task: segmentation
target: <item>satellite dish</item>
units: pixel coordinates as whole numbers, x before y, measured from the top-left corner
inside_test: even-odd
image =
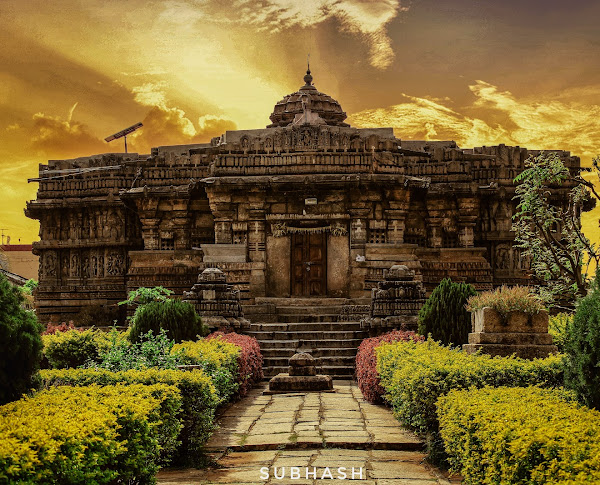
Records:
[[[108,142],[119,138],[124,137],[125,145],[125,153],[127,153],[127,141],[126,136],[131,133],[132,133],[144,125],[140,122],[105,138],[105,141]]]

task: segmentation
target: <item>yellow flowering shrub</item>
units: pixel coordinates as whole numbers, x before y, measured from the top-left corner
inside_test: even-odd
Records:
[[[43,484],[134,483],[152,483],[160,460],[167,461],[174,450],[180,425],[176,417],[181,406],[181,395],[176,387],[160,384],[150,386],[117,384],[109,387],[90,386],[80,387],[60,387],[42,391],[32,397],[27,397],[0,407],[0,483]]]
[[[70,329],[66,331],[58,331],[52,334],[42,335],[43,349],[43,353],[52,368],[68,368],[77,367],[86,364],[86,362],[97,362],[102,352],[106,350],[109,345],[108,333],[95,329],[89,329],[85,330],[75,329]]]
[[[438,413],[441,433],[451,466],[462,473],[467,484],[569,484],[600,483],[600,412],[583,407],[572,401],[566,392],[533,387],[523,388],[511,388],[502,387],[452,391],[438,400]]]
[[[512,357],[493,357],[483,354],[470,355],[459,349],[451,349],[431,340],[421,343],[412,341],[388,343],[383,343],[376,349],[377,357],[377,369],[380,375],[381,385],[386,391],[386,398],[391,404],[397,418],[404,424],[421,433],[436,432],[437,428],[436,409],[435,404],[438,398],[453,389],[466,389],[471,387],[498,386],[518,386],[539,385],[545,387],[554,387],[561,386],[563,381],[562,355],[553,355],[545,359],[528,360]]]
[[[120,383],[127,384],[140,384],[151,385],[160,383],[175,386],[179,389],[183,401],[180,419],[183,427],[179,436],[181,443],[177,457],[178,462],[194,463],[201,459],[202,446],[208,439],[214,427],[214,419],[216,407],[220,402],[220,398],[210,377],[201,369],[197,369],[189,371],[152,369],[132,370],[116,372],[100,369],[80,369],[44,370],[40,372],[44,387],[67,385],[72,386],[84,386],[94,384],[105,386],[112,386]]]
[[[185,341],[174,345],[170,353],[179,353],[181,359],[184,364],[193,365],[200,365],[205,372],[210,375],[217,390],[223,402],[228,401],[238,388],[238,384],[236,380],[238,372],[238,359],[242,350],[239,346],[219,338],[214,339],[202,339],[195,341]]]

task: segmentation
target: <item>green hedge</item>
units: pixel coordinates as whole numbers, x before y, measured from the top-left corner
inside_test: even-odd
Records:
[[[114,372],[98,369],[67,369],[63,370],[45,370],[40,373],[45,387],[65,385],[76,386],[84,386],[92,384],[108,386],[120,383],[150,385],[160,383],[177,386],[181,394],[183,400],[181,421],[183,426],[180,436],[181,446],[177,458],[177,462],[198,463],[202,458],[202,447],[209,437],[214,427],[215,409],[221,401],[210,377],[201,370],[184,371],[151,369]]]
[[[229,400],[238,389],[239,385],[236,381],[236,377],[238,373],[238,361],[241,351],[239,346],[221,339],[205,339],[207,338],[194,341],[185,341],[174,345],[171,351],[172,354],[179,354],[182,362],[188,365],[200,365],[205,372],[210,375],[221,399],[224,402]]]
[[[175,448],[180,427],[177,417],[182,404],[181,395],[176,387],[159,384],[151,386],[119,384],[113,387],[88,386],[84,387],[61,387],[47,390],[0,407],[0,483],[38,484],[73,484],[154,483],[159,461],[167,462]]]
[[[403,424],[421,433],[436,432],[438,428],[435,405],[438,398],[454,389],[466,389],[470,387],[499,386],[525,386],[538,384],[544,387],[557,387],[563,384],[562,356],[553,355],[545,359],[528,360],[511,357],[491,357],[487,355],[470,355],[458,349],[450,349],[431,340],[422,343],[409,342],[382,343],[377,349],[377,368],[381,378],[381,385],[386,391],[386,399],[392,404],[395,415]]]
[[[438,400],[438,413],[441,433],[451,466],[463,475],[467,484],[570,484],[600,483],[600,412],[586,408],[572,402],[564,391],[530,388],[492,388],[452,391]]]

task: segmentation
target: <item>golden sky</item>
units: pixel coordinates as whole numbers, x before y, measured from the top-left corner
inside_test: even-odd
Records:
[[[206,141],[228,129],[264,128],[275,102],[301,86],[308,52],[316,87],[339,100],[354,126],[392,126],[400,139],[454,139],[462,148],[503,143],[528,147],[570,150],[587,165],[600,150],[600,4],[597,0],[415,0],[404,2],[393,0],[154,0],[0,0],[0,188],[4,201],[0,206],[0,225],[15,243],[37,240],[38,224],[23,216],[24,201],[35,198],[37,184],[27,184],[26,179],[37,175],[38,164],[49,160],[122,150],[122,140],[106,144],[103,138],[140,120],[145,128],[127,138],[132,152],[148,153],[151,146]],[[585,216],[590,235],[598,235],[596,214]]]

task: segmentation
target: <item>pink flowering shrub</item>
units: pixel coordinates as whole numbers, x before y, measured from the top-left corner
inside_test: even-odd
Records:
[[[239,346],[241,351],[238,357],[238,372],[237,381],[239,385],[238,393],[240,397],[244,397],[255,383],[263,379],[263,359],[258,342],[254,337],[238,334],[233,332],[229,333],[224,333],[219,331],[211,334],[205,338],[208,340],[219,337],[223,340]]]
[[[387,342],[406,341],[410,340],[417,341],[424,341],[424,337],[411,331],[401,331],[395,330],[380,336],[364,339],[359,347],[356,358],[356,376],[359,388],[367,401],[373,403],[379,403],[383,402],[382,396],[386,393],[380,384],[380,377],[377,371],[377,360],[375,350],[382,342]]]
[[[66,332],[70,330],[77,330],[82,331],[85,329],[76,327],[71,320],[68,324],[64,322],[57,325],[50,323],[47,324],[46,329],[41,335],[53,335],[57,332]]]

